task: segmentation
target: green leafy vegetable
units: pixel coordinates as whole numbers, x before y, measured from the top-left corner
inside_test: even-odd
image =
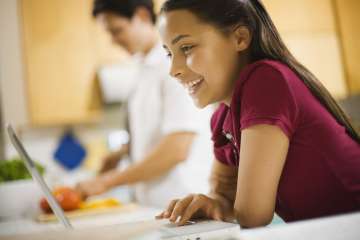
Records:
[[[15,180],[28,179],[32,177],[26,168],[25,164],[22,160],[18,158],[15,158],[11,160],[4,160],[0,161],[0,182],[11,181]],[[39,172],[43,175],[45,171],[45,169],[41,164],[37,163],[35,163],[37,168]]]

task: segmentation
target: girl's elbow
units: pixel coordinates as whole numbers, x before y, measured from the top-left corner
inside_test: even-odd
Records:
[[[265,226],[271,223],[271,222],[273,218],[273,214],[267,213],[259,213],[243,211],[234,210],[234,214],[237,221],[241,227],[246,228],[253,228]]]

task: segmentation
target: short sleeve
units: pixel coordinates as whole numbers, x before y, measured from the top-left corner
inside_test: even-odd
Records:
[[[290,139],[295,130],[298,110],[297,104],[291,89],[290,82],[297,79],[290,79],[285,77],[283,73],[274,66],[263,64],[254,69],[249,76],[243,86],[241,101],[240,122],[240,128],[245,129],[253,125],[264,124],[277,125]]]
[[[174,79],[168,77],[164,79],[162,91],[163,109],[163,119],[161,129],[164,134],[168,134],[172,132],[182,131],[186,131],[198,133],[205,131],[209,132],[209,126],[210,118],[212,113],[210,109],[197,109],[190,97],[178,82]]]

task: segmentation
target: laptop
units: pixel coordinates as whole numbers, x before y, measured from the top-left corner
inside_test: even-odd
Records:
[[[178,227],[174,224],[168,222],[168,220],[154,220],[150,221],[138,222],[133,226],[139,228],[139,224],[144,226],[143,229],[154,230],[154,225],[160,234],[162,239],[199,239],[219,237],[230,236],[237,236],[240,228],[238,224],[209,220],[210,221],[189,222],[187,225]],[[26,167],[30,173],[35,182],[37,182],[44,194],[52,210],[57,218],[67,230],[72,230],[73,226],[56,200],[50,189],[37,169],[34,162],[30,157],[26,151],[11,125],[7,125],[7,131],[10,139],[13,145],[24,162]],[[145,231],[138,231],[138,235],[142,233]]]
[[[7,130],[9,137],[13,145],[23,161],[24,161],[26,167],[30,173],[33,179],[38,183],[46,198],[51,208],[56,216],[63,225],[68,229],[73,229],[72,225],[68,219],[65,215],[63,210],[58,203],[55,198],[50,189],[47,185],[39,172],[36,167],[34,162],[27,153],[25,149],[15,133],[15,132],[11,125],[7,125]]]

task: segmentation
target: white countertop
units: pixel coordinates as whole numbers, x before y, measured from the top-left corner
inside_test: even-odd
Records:
[[[131,213],[115,214],[110,214],[88,218],[85,218],[71,221],[76,231],[66,231],[63,226],[57,223],[43,224],[38,223],[29,219],[22,219],[4,222],[0,222],[0,240],[20,240],[24,239],[49,240],[55,240],[62,239],[71,240],[75,239],[98,240],[126,239],[143,240],[151,240],[160,239],[161,235],[158,230],[162,225],[163,227],[166,221],[154,221],[154,215],[158,213],[158,209],[144,208],[139,208],[139,210]],[[255,229],[242,229],[237,233],[226,236],[220,238],[216,237],[200,238],[202,239],[255,240],[348,240],[360,240],[360,212],[340,216],[325,218],[271,226]]]
[[[168,220],[155,220],[154,216],[159,213],[158,209],[140,207],[131,213],[110,214],[88,217],[75,220],[71,220],[74,230],[65,229],[61,224],[57,223],[41,224],[29,219],[21,219],[3,222],[0,223],[0,240],[27,240],[31,239],[42,240],[70,240],[74,239],[99,240],[97,239],[106,240],[130,239],[139,240],[156,240],[164,238],[173,240],[174,236],[168,232],[176,226],[170,224]],[[206,239],[211,239],[220,235],[231,237],[236,236],[240,229],[236,224],[230,224],[231,229],[227,226],[226,228],[220,227],[214,223],[205,227],[200,222],[187,228],[187,234],[203,234],[204,229],[208,229],[206,232]],[[227,223],[219,223],[222,225],[230,225]],[[187,227],[175,228],[178,230]],[[176,238],[174,239],[183,239],[183,237]],[[193,230],[196,224],[196,231]],[[167,230],[164,232],[164,227]]]
[[[295,222],[290,224],[282,224],[263,228],[244,230],[241,231],[241,239],[248,240],[324,240],[360,240],[360,212],[356,213],[338,216],[304,221]]]
[[[109,214],[105,214],[75,219],[70,220],[72,225],[77,229],[104,226],[114,225],[118,224],[136,222],[141,221],[154,220],[154,216],[156,216],[160,211],[159,209],[143,207],[139,207],[136,211],[118,214],[119,213]],[[20,219],[16,219],[4,221],[0,221],[0,236],[7,236],[16,234],[33,233],[51,230],[61,230],[64,228],[63,225],[57,222],[44,223],[40,223],[30,218],[24,218]]]

